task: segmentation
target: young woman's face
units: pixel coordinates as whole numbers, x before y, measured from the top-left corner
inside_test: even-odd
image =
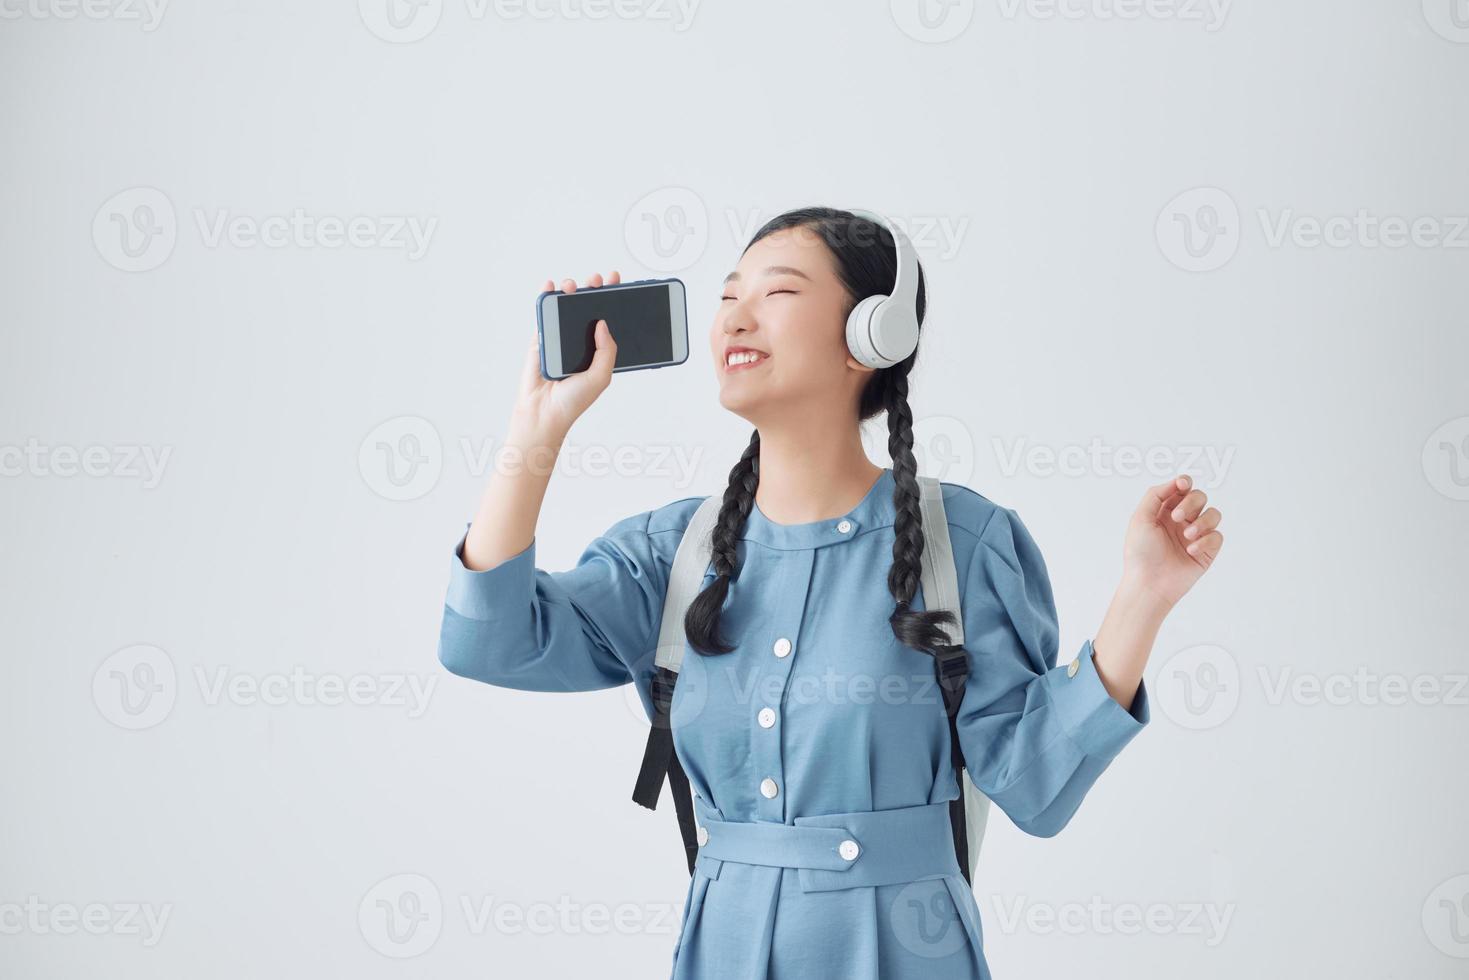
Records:
[[[838,278],[832,254],[820,237],[805,227],[774,232],[748,248],[727,280],[709,338],[723,407],[758,425],[763,421],[787,416],[813,405],[828,413],[835,398],[853,406],[871,371],[849,355],[845,340],[845,317],[853,302]]]

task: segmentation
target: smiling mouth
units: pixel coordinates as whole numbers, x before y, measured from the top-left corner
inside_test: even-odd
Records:
[[[727,372],[747,369],[761,364],[768,360],[769,355],[758,351],[737,351],[727,355],[725,364]]]

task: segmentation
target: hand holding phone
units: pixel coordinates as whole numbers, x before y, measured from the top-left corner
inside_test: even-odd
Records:
[[[577,292],[574,283],[561,292],[545,291],[538,297],[537,316],[541,340],[542,376],[549,380],[561,379],[589,369],[595,349],[594,330],[598,321],[603,319],[619,345],[613,372],[658,368],[683,363],[689,358],[685,285],[676,278],[656,280],[642,280],[625,284],[615,280],[603,285],[595,281],[589,284],[593,287]]]
[[[517,420],[548,439],[559,442],[568,432],[575,421],[610,384],[617,354],[617,345],[605,322],[599,320],[594,331],[595,351],[586,370],[555,380],[546,378],[542,371],[541,326],[537,326],[526,354],[515,409]],[[569,278],[562,281],[562,293],[573,294],[577,284]],[[586,282],[589,287],[602,287],[604,280],[600,273],[596,273]],[[608,285],[620,283],[620,274],[614,269],[606,279]],[[543,286],[542,295],[555,290],[554,281],[547,279]]]

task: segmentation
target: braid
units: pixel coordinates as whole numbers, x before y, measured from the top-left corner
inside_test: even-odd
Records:
[[[760,439],[758,428],[735,466],[730,472],[729,482],[711,535],[712,547],[712,563],[717,578],[695,598],[685,614],[685,632],[691,646],[702,654],[722,654],[731,652],[735,647],[723,641],[719,634],[719,619],[732,579],[737,571],[736,543],[752,509],[759,480],[759,457]]]
[[[947,645],[949,639],[940,626],[956,624],[953,612],[911,611],[910,604],[919,584],[924,543],[916,462],[913,455],[912,414],[907,398],[908,385],[907,372],[892,371],[885,393],[889,434],[888,450],[893,462],[895,515],[893,557],[888,576],[888,587],[897,604],[889,620],[896,638],[903,644],[932,654],[936,648]]]

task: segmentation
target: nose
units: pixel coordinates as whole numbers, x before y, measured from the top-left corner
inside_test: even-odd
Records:
[[[725,335],[732,336],[748,332],[756,328],[756,321],[749,311],[738,300],[724,303],[724,314],[720,322],[720,328]]]

